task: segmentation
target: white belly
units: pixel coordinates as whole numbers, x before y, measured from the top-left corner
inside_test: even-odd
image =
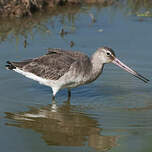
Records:
[[[50,84],[50,80],[44,79],[46,78],[42,78],[38,76],[35,75],[35,74],[28,72],[24,72],[26,71],[21,70],[18,68],[14,69],[13,70],[15,71],[23,75],[24,75],[24,76],[39,82],[41,84],[51,87]],[[52,81],[53,83],[53,80],[51,80]],[[54,83],[55,83],[56,82],[54,82]]]
[[[35,75],[35,74],[28,72],[24,72],[26,71],[21,70],[18,68],[14,69],[13,70],[29,78],[39,82],[41,84],[48,86],[52,88],[54,96],[60,89],[67,88],[73,88],[81,85],[87,83],[87,79],[82,77],[81,75],[75,76],[70,73],[72,72],[68,72],[59,79],[57,80],[52,80],[46,79]]]

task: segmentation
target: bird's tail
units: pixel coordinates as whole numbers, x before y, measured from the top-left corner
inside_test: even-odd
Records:
[[[5,62],[8,64],[4,66],[7,68],[5,69],[12,70],[16,68],[10,61],[9,61]]]

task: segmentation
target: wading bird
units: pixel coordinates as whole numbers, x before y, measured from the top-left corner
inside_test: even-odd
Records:
[[[109,63],[113,63],[130,73],[136,77],[147,83],[149,80],[130,68],[116,58],[114,51],[110,48],[106,47],[104,47],[97,49],[97,50],[90,58],[86,55],[80,52],[74,51],[67,51],[60,49],[49,49],[47,54],[46,55],[31,59],[20,61],[22,62],[13,62],[7,61],[8,64],[6,65],[7,69],[13,70],[27,77],[37,81],[41,84],[51,87],[53,92],[53,99],[54,99],[57,92],[61,89],[67,88],[68,90],[68,97],[72,96],[71,95],[71,88],[78,87],[78,86],[90,83],[98,78],[100,74],[101,74],[103,70],[104,64]]]

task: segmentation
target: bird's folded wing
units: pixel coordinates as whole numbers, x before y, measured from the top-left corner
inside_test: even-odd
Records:
[[[11,62],[12,65],[26,72],[29,72],[38,76],[46,79],[57,80],[67,72],[68,72],[69,69],[71,65],[75,60],[72,58],[68,56],[64,55],[64,56],[57,53],[53,54],[50,54],[46,55],[36,58],[28,60],[27,60],[20,62]]]

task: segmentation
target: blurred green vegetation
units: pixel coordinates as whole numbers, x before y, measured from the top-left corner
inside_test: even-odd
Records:
[[[126,0],[125,3],[128,9],[129,14],[138,16],[147,17],[151,17],[152,15],[152,1],[150,0]]]

